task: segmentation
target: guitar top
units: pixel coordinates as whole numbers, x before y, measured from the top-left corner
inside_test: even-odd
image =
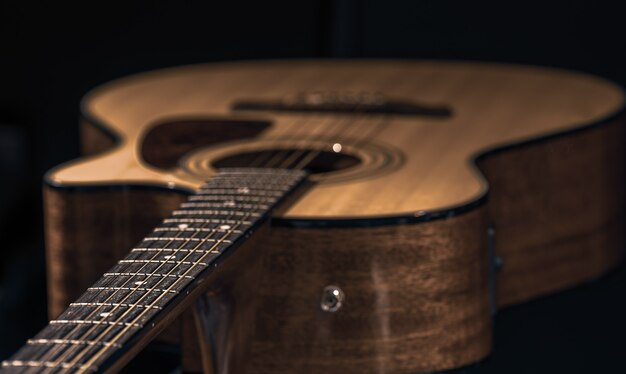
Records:
[[[349,166],[333,168],[318,179],[318,184],[284,214],[286,218],[320,219],[394,217],[408,217],[470,205],[485,196],[489,186],[473,165],[473,160],[485,153],[505,146],[598,124],[618,114],[624,106],[624,94],[617,86],[592,76],[544,68],[468,63],[374,61],[272,61],[203,65],[153,72],[113,82],[91,92],[82,103],[83,115],[119,139],[119,146],[103,155],[63,166],[49,174],[50,183],[60,186],[109,184],[114,183],[154,184],[193,190],[215,171],[216,162],[237,154],[277,149],[310,149],[331,152],[334,144],[339,144],[345,159],[336,161]],[[252,139],[245,137],[196,151],[172,166],[147,161],[142,148],[151,146],[159,126],[188,119],[202,119],[209,122],[231,121],[221,131],[260,133]],[[424,109],[420,111],[392,110],[396,101]],[[271,107],[275,102],[291,104],[295,109],[288,111],[290,105]],[[243,159],[232,166],[247,166]]]

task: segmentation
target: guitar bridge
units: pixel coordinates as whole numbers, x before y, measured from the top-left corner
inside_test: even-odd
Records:
[[[379,93],[363,92],[348,92],[344,93],[328,92],[305,92],[279,100],[268,100],[244,99],[237,101],[231,106],[232,110],[272,111],[277,112],[317,112],[351,114],[358,114],[362,113],[396,115],[411,115],[435,117],[448,117],[452,116],[452,111],[448,106],[423,104],[407,101],[390,99]]]

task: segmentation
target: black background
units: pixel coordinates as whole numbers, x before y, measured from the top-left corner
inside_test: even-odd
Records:
[[[323,57],[361,57],[440,58],[500,61],[563,67],[590,72],[626,85],[626,14],[619,2],[580,1],[550,2],[400,1],[142,1],[86,1],[70,5],[57,2],[0,0],[0,252],[0,360],[8,356],[46,323],[45,283],[40,190],[42,175],[48,168],[78,156],[78,101],[87,90],[117,77],[156,68],[201,62],[246,59]],[[496,317],[494,355],[470,371],[483,373],[626,372],[626,364],[622,359],[626,330],[624,296],[626,273],[621,269],[603,278],[562,294],[508,309]]]

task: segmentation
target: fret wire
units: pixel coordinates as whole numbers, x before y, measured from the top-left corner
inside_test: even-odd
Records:
[[[197,196],[206,196],[225,195],[234,194],[239,192],[235,189],[227,189],[219,188],[221,189],[212,188],[210,189],[200,190],[200,194]],[[250,192],[246,193],[246,196],[263,197],[269,197],[276,198],[280,197],[284,193],[277,191],[254,191],[250,190]]]
[[[209,264],[203,262],[193,261],[185,261],[163,260],[152,260],[137,259],[133,260],[121,260],[118,262],[123,263],[141,263],[145,262],[154,263],[166,263],[171,264],[192,265],[197,265],[208,266]]]
[[[40,338],[42,339],[31,339],[27,340],[28,344],[64,344],[87,345],[95,345],[112,346],[116,348],[120,348],[123,346],[116,343],[102,342],[86,340],[64,339],[57,339],[59,338],[51,339],[46,339]]]
[[[91,287],[87,289],[90,290],[106,290],[110,289],[117,290],[135,290],[145,291],[149,290],[145,288],[141,288],[121,287]],[[174,290],[156,289],[152,291],[159,292],[169,292],[173,293],[178,294],[178,291]]]
[[[155,248],[149,247],[137,247],[139,248],[134,248],[130,251],[132,252],[147,252],[149,251],[166,252],[178,251],[183,252],[205,252],[205,250],[184,249],[184,248],[179,249],[177,248],[165,248],[153,247]]]
[[[75,303],[70,303],[70,306],[112,306],[133,307],[139,307],[137,308],[145,307],[149,307],[161,310],[162,308],[158,306],[146,306],[138,304],[113,303],[88,302],[73,302]]]
[[[33,338],[42,338],[56,338],[61,337],[66,339],[70,339],[77,340],[80,338],[86,340],[93,340],[94,335],[89,333],[93,326],[87,325],[86,324],[80,325],[58,324],[54,325],[49,325],[48,328],[43,330]],[[103,325],[98,328],[102,329]]]
[[[180,205],[183,208],[219,208],[230,207],[234,208],[255,209],[267,209],[270,207],[265,204],[239,204],[233,203],[231,206],[229,201],[221,203],[203,202],[192,202],[184,203]]]
[[[213,219],[193,218],[168,218],[163,221],[165,223],[172,223],[170,222],[179,223],[203,223],[203,222],[234,224],[238,222],[235,220],[221,220]],[[249,226],[253,222],[249,221],[241,221]]]
[[[268,204],[272,204],[276,202],[276,198],[270,198],[258,196],[252,196],[248,195],[244,196],[218,195],[194,195],[189,198],[189,201],[222,201],[226,200],[231,199],[231,201],[235,201],[247,203],[250,202],[259,202]]]
[[[68,364],[64,362],[60,361],[33,361],[12,360],[8,361],[2,361],[2,367],[27,367],[52,368],[73,369],[77,368],[80,370],[97,372],[97,368],[90,367],[86,365],[72,364]]]
[[[154,231],[158,232],[163,231],[187,231],[191,232],[195,231],[206,232],[223,232],[225,231],[221,229],[203,228],[181,228],[183,229],[176,227],[158,227],[153,230]],[[235,230],[234,233],[242,233],[242,231],[240,230]]]
[[[135,327],[143,327],[143,325],[138,324],[134,323],[120,322],[98,321],[86,320],[80,319],[78,320],[54,320],[50,321],[50,324],[76,324],[99,325],[119,325]]]
[[[187,215],[226,215],[231,214],[229,215],[243,216],[260,217],[260,214],[255,212],[236,211],[232,211],[222,210],[221,211],[215,210],[186,210],[176,210],[172,212],[172,216]]]

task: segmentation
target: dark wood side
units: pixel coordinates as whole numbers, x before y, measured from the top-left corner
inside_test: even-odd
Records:
[[[427,223],[367,228],[298,229],[274,227],[268,245],[261,249],[267,252],[265,278],[262,284],[255,286],[260,299],[257,314],[257,324],[247,373],[411,373],[440,370],[466,365],[484,358],[491,349],[491,324],[488,296],[486,236],[486,209],[480,208],[463,215]],[[322,290],[329,285],[339,286],[345,293],[345,304],[335,313],[322,311],[320,305]]]
[[[488,205],[490,223],[494,224],[496,231],[496,252],[504,262],[497,278],[497,300],[499,306],[506,306],[572,287],[599,276],[618,265],[624,256],[624,195],[626,186],[624,182],[625,164],[625,117],[621,116],[607,124],[577,132],[496,152],[481,159],[479,165],[490,185]]]

